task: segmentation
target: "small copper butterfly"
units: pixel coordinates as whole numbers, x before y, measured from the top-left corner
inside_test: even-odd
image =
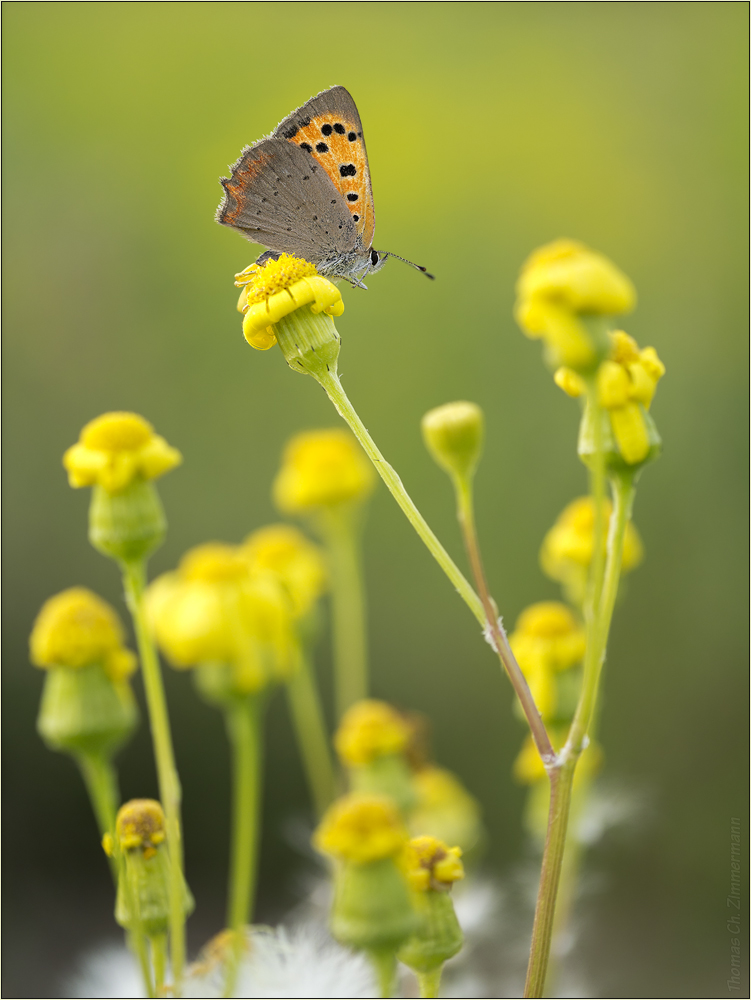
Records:
[[[354,100],[343,86],[334,86],[318,94],[284,119],[269,136],[246,148],[231,169],[232,177],[220,179],[225,193],[216,215],[216,221],[239,232],[244,238],[268,248],[258,259],[259,264],[284,252],[311,261],[322,275],[343,278],[363,288],[362,277],[380,270],[389,256],[397,257],[431,277],[425,268],[390,253],[380,253],[372,247],[375,219],[369,168],[361,121]]]

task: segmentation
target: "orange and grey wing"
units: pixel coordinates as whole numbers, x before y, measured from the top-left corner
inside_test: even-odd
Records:
[[[246,148],[232,168],[232,176],[221,180],[225,193],[216,215],[216,221],[239,232],[248,239],[278,253],[285,252],[315,262],[353,250],[358,243],[356,227],[348,210],[326,172],[309,153],[288,142],[270,137]]]
[[[344,87],[336,86],[322,92],[285,118],[273,132],[273,138],[282,138],[310,154],[323,168],[344,200],[365,248],[369,249],[372,244],[375,224],[373,198],[366,150],[361,121],[352,97]]]

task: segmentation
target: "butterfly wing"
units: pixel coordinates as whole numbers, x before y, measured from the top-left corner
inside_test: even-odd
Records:
[[[315,263],[353,251],[358,243],[356,225],[344,201],[326,172],[310,154],[293,143],[271,137],[246,148],[232,168],[232,176],[221,180],[225,193],[216,215],[217,222],[234,229],[250,240],[278,253],[286,252]]]
[[[375,223],[373,199],[368,162],[362,126],[355,103],[348,91],[342,86],[336,86],[322,92],[285,118],[272,133],[273,137],[283,139],[311,155],[324,170],[344,200],[365,249],[370,249],[373,240]]]

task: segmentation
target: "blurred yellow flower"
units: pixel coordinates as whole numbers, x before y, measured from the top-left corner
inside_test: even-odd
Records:
[[[70,485],[75,488],[99,485],[109,493],[120,493],[136,479],[148,480],[157,478],[181,463],[183,457],[160,436],[154,433],[152,426],[141,415],[125,412],[110,412],[92,420],[82,429],[79,441],[65,452],[62,463],[68,472]]]
[[[285,448],[281,468],[274,482],[273,491],[276,504],[285,513],[298,514],[347,503],[365,500],[374,490],[376,475],[353,435],[344,429],[329,429],[303,432],[290,439]]]
[[[406,846],[408,837],[399,813],[392,800],[384,796],[366,795],[351,793],[336,801],[327,811],[313,836],[314,846],[320,851],[342,860],[358,864],[365,864],[385,858],[400,855]]]
[[[268,572],[276,574],[287,590],[296,616],[305,614],[325,590],[327,583],[327,572],[321,550],[294,526],[283,524],[273,524],[257,530],[247,537],[241,547],[241,553],[247,559],[251,572]]]
[[[589,316],[610,316],[630,311],[635,305],[635,291],[629,279],[606,257],[573,240],[559,239],[536,250],[524,263],[517,284],[516,318],[525,333],[532,338],[541,338],[545,341],[550,361],[557,366],[564,365],[578,371],[592,369],[601,351],[581,318]]]
[[[292,610],[287,593],[276,576],[270,573],[252,573],[240,548],[219,543],[208,543],[192,549],[183,558],[177,571],[162,575],[151,584],[147,593],[147,609],[158,642],[173,665],[182,669],[209,663],[232,665],[235,687],[242,692],[254,692],[273,680],[286,677],[293,664]]]
[[[344,310],[343,298],[335,285],[318,274],[314,264],[287,254],[281,254],[277,260],[270,260],[260,267],[255,263],[236,276],[236,284],[243,287],[238,304],[238,310],[244,313],[243,332],[249,344],[258,350],[267,350],[277,342],[273,327],[280,320],[302,306],[308,306],[313,314],[324,313],[330,316],[340,316]]]
[[[400,753],[405,749],[412,735],[412,730],[408,722],[394,709],[387,703],[373,699],[367,699],[356,703],[345,712],[334,738],[335,747],[343,763],[351,767],[359,766],[370,763],[376,757]]]
[[[59,667],[80,669],[96,664],[102,666],[112,681],[118,681],[133,673],[137,665],[136,656],[124,647],[124,631],[119,618],[111,606],[89,590],[79,587],[66,590],[47,600],[35,620],[30,638],[30,655],[32,663],[40,668],[53,669]]]
[[[409,818],[409,827],[414,836],[430,834],[449,843],[458,844],[465,853],[476,846],[484,834],[479,803],[467,790],[458,778],[448,770],[431,765],[417,771],[413,778],[417,799],[417,803]]]
[[[464,868],[461,860],[462,850],[458,847],[449,848],[446,843],[432,836],[420,836],[410,840],[406,852],[404,862],[409,883],[413,890],[424,892],[429,890],[446,891],[457,881],[464,877]]]
[[[584,496],[576,499],[566,506],[544,538],[540,553],[541,566],[546,575],[552,579],[563,584],[572,601],[579,604],[583,598],[588,568],[593,557],[595,512],[592,496]],[[623,547],[621,572],[626,573],[635,568],[643,559],[643,549],[640,536],[630,521],[626,527]],[[612,503],[606,499],[605,506],[606,524],[612,514]]]

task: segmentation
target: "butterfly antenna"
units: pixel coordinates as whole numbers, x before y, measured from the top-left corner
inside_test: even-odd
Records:
[[[391,252],[387,252],[381,255],[382,259],[385,259],[389,257],[393,257],[402,261],[426,275],[430,280],[435,280],[435,275],[427,271],[425,267],[419,265],[405,258]]]

